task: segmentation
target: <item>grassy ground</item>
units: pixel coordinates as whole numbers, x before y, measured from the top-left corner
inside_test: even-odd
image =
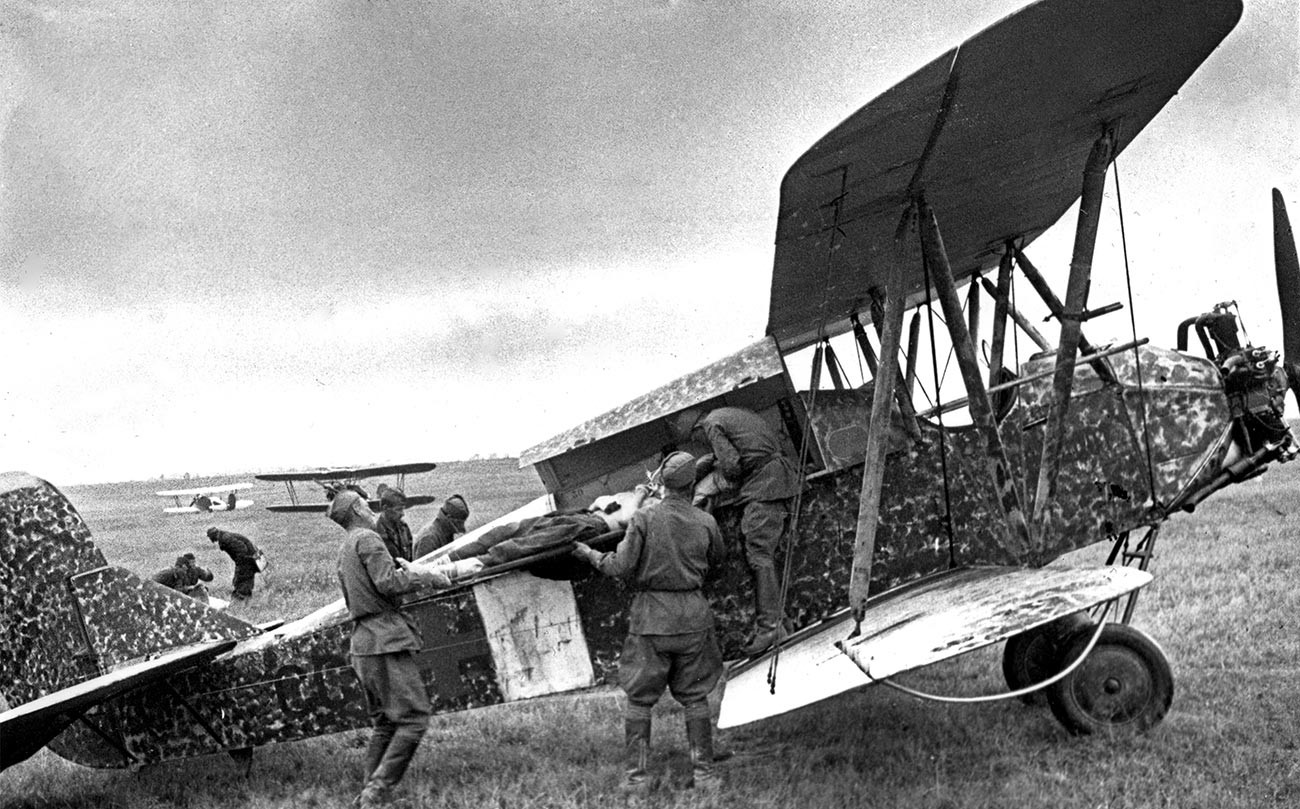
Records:
[[[709,799],[676,788],[688,768],[680,712],[661,704],[656,717],[654,768],[663,778],[650,803],[670,807],[1018,807],[1200,807],[1222,809],[1300,806],[1300,585],[1300,464],[1291,464],[1225,492],[1166,525],[1158,543],[1154,583],[1144,590],[1134,623],[1160,641],[1173,666],[1177,685],[1172,710],[1161,725],[1135,740],[1069,737],[1045,709],[1013,701],[957,706],[922,702],[883,687],[860,690],[789,715],[727,733],[741,753],[726,766],[727,787]],[[617,692],[603,691],[436,717],[402,789],[411,807],[590,807],[622,804],[614,787],[620,774],[621,714]],[[18,807],[344,807],[358,789],[365,732],[353,732],[258,750],[250,770],[221,755],[132,772],[86,770],[44,752],[0,775],[0,805]],[[69,489],[111,562],[150,572],[187,547],[219,570],[218,596],[228,591],[229,563],[216,556],[201,534],[210,521],[247,533],[273,557],[273,564],[244,612],[256,621],[300,613],[336,598],[331,561],[339,532],[318,515],[285,517],[254,508],[230,518],[162,518],[147,495],[152,484],[140,484],[134,494],[98,486]],[[471,526],[540,493],[532,474],[485,463],[433,472],[445,478],[408,491],[464,492],[475,510]],[[902,677],[909,686],[942,693],[981,694],[1001,690],[998,647]],[[416,527],[435,512],[415,509],[407,519]],[[1100,561],[1102,549],[1089,549],[1079,561]]]

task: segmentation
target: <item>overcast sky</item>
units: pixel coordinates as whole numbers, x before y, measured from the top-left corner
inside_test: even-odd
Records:
[[[0,323],[5,379],[0,389],[0,468],[26,470],[60,484],[516,453],[578,422],[745,345],[764,333],[779,181],[790,164],[830,127],[929,60],[1021,6],[1019,0],[942,2],[430,2],[419,0],[0,3]],[[1271,254],[1269,188],[1279,185],[1300,221],[1299,32],[1295,0],[1250,2],[1238,28],[1120,160],[1139,333],[1171,346],[1177,322],[1224,299],[1238,299],[1254,342],[1281,347]],[[1028,251],[1044,269],[1068,264],[1068,235]],[[1097,272],[1114,259],[1119,230],[1104,219]],[[1120,298],[1098,279],[1093,304]]]

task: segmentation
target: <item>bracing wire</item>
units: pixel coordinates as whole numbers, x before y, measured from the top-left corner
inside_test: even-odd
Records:
[[[802,507],[806,465],[810,448],[812,418],[816,412],[817,389],[820,383],[820,368],[814,368],[813,383],[799,447],[800,455],[797,469],[798,487],[788,525],[783,535],[783,569],[778,603],[780,615],[784,616],[792,568],[792,561],[800,511]],[[820,348],[825,338],[826,326],[829,317],[828,308],[837,236],[841,234],[841,219],[844,199],[847,192],[847,166],[840,166],[841,180],[840,192],[835,201],[835,220],[828,243],[826,258],[826,269],[822,291],[821,319],[818,324],[816,343]],[[779,642],[770,661],[767,676],[769,686],[774,692],[781,648]],[[819,349],[816,353],[818,359],[822,353]]]
[[[1131,338],[1134,342],[1133,357],[1137,387],[1140,417],[1142,425],[1146,470],[1153,506],[1156,505],[1156,488],[1154,476],[1148,415],[1144,391],[1144,379],[1139,348],[1137,344],[1136,325],[1130,266],[1128,254],[1124,213],[1117,160],[1113,160],[1115,189],[1119,219],[1122,250],[1124,259],[1126,287],[1130,317]]]
[[[952,514],[949,473],[947,467],[946,434],[943,422],[942,407],[937,412],[940,460],[943,483],[944,507],[944,524],[948,539],[949,560],[950,564],[955,564],[955,551],[954,547],[955,533],[952,523]],[[923,259],[922,264],[926,289],[927,320],[936,400],[940,400],[940,382],[938,374],[938,368],[934,321],[935,317],[931,295],[932,281],[930,275],[930,267],[928,259]]]

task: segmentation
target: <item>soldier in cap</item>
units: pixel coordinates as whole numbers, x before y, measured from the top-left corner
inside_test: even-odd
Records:
[[[259,570],[257,562],[260,553],[254,544],[245,536],[210,526],[206,536],[233,560],[235,568],[232,584],[232,599],[242,601],[252,596],[255,577]]]
[[[470,513],[465,499],[460,494],[453,494],[445,500],[434,520],[420,530],[414,541],[413,554],[417,559],[451,542],[456,536],[465,532],[465,523]]]
[[[405,501],[404,493],[400,489],[384,486],[380,495],[381,513],[378,517],[375,529],[395,560],[399,558],[409,560],[416,558],[412,555],[413,539],[409,525],[404,521]]]
[[[708,697],[721,676],[723,663],[709,603],[701,590],[704,582],[720,573],[726,550],[715,518],[691,505],[691,496],[695,478],[695,458],[686,452],[674,452],[665,459],[659,472],[667,496],[661,501],[636,510],[629,520],[625,535],[613,552],[601,554],[582,543],[575,543],[574,555],[587,561],[603,574],[630,579],[636,592],[629,610],[629,630],[619,662],[619,681],[627,697],[625,720],[626,775],[622,786],[626,791],[643,792],[649,787],[647,768],[651,729],[651,710],[667,688],[684,709],[692,769],[691,786],[715,789],[720,780],[714,769],[712,726]]]
[[[706,442],[712,453],[700,458],[696,468],[699,476],[718,470],[735,491],[735,502],[743,507],[740,527],[746,559],[753,579],[755,594],[755,625],[753,635],[743,650],[746,655],[757,655],[782,640],[785,634],[779,579],[776,572],[774,554],[790,523],[792,503],[799,490],[799,476],[796,467],[784,453],[777,435],[758,414],[743,408],[722,406],[707,413],[693,408],[681,412],[672,422],[672,431],[679,442],[695,441]]]
[[[156,582],[206,603],[208,599],[206,589],[200,582],[211,581],[215,578],[210,570],[197,565],[195,554],[189,552],[177,557],[172,566],[156,573],[152,578]]]
[[[346,490],[337,493],[328,506],[327,516],[347,531],[338,553],[337,572],[347,608],[353,621],[350,650],[352,664],[363,688],[373,731],[366,755],[366,783],[355,805],[362,807],[378,807],[388,802],[390,790],[401,780],[425,732],[432,708],[414,655],[422,649],[421,639],[412,621],[400,608],[400,595],[428,586],[448,587],[451,581],[442,573],[412,568],[405,559],[392,557],[374,528],[377,519],[361,496]]]

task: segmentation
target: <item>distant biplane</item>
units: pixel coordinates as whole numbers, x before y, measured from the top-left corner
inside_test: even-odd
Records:
[[[173,498],[175,505],[164,508],[164,512],[170,514],[186,514],[216,512],[249,508],[255,501],[237,498],[236,492],[251,488],[253,484],[245,483],[230,484],[161,491],[156,492],[156,496]]]
[[[377,477],[396,475],[395,487],[405,492],[405,475],[432,471],[437,465],[432,462],[417,462],[413,463],[353,468],[326,468],[296,472],[272,473],[254,475],[259,481],[284,482],[290,503],[268,505],[267,509],[274,512],[323,512],[335,493],[344,489],[353,490],[365,497],[373,508],[379,508],[378,488],[373,493],[362,487],[361,481]],[[294,482],[313,482],[324,491],[321,502],[300,503]],[[436,497],[432,495],[416,495],[405,493],[405,501],[408,507],[423,505],[436,501]]]
[[[549,492],[501,521],[577,507],[642,482],[673,440],[669,424],[682,410],[726,404],[752,408],[776,428],[806,475],[789,544],[780,550],[786,613],[798,629],[776,652],[733,666],[723,705],[722,725],[754,721],[1002,640],[1008,695],[1046,688],[1053,712],[1072,732],[1138,732],[1160,721],[1172,703],[1173,673],[1155,641],[1128,625],[1162,523],[1219,490],[1297,455],[1295,439],[1282,421],[1286,389],[1300,397],[1300,270],[1281,195],[1273,194],[1285,355],[1240,342],[1229,306],[1187,319],[1176,350],[1157,349],[1138,339],[1108,347],[1087,342],[1083,327],[1110,307],[1088,308],[1091,257],[1106,170],[1235,26],[1243,8],[1237,0],[1042,0],[994,25],[932,62],[848,118],[798,160],[783,180],[767,338],[526,451]],[[310,737],[366,725],[364,702],[347,657],[349,622],[341,601],[275,628],[253,626],[107,565],[75,510],[53,486],[22,473],[0,476],[0,606],[0,690],[11,709],[0,715],[5,767],[46,746],[70,760],[95,767],[123,767]],[[448,590],[415,594],[406,604],[424,639],[419,659],[437,712],[454,711],[612,683],[625,628],[626,593],[559,549],[490,569]],[[903,329],[907,309],[931,315],[935,299],[966,389],[961,401],[919,406],[917,328]],[[734,562],[710,592],[726,657],[735,660],[754,613],[746,566]],[[1074,252],[1061,301],[1023,251],[1080,199]],[[1060,340],[1012,364],[1020,331],[1033,339],[1009,292],[1017,268],[1056,316]],[[825,340],[849,335],[875,377],[864,389],[844,386]],[[964,310],[956,289],[994,271],[992,323],[979,323],[976,282]],[[810,389],[797,390],[784,360],[806,347],[817,353]],[[1103,567],[1048,565],[1068,550],[1110,545]],[[739,517],[724,505],[716,513],[733,550]],[[981,367],[973,336],[992,328],[988,361]],[[944,415],[961,405],[971,423],[945,424]],[[1185,351],[1193,327],[1207,357]],[[1119,624],[1101,611],[1123,600]],[[820,389],[821,368],[831,375],[832,389]]]

